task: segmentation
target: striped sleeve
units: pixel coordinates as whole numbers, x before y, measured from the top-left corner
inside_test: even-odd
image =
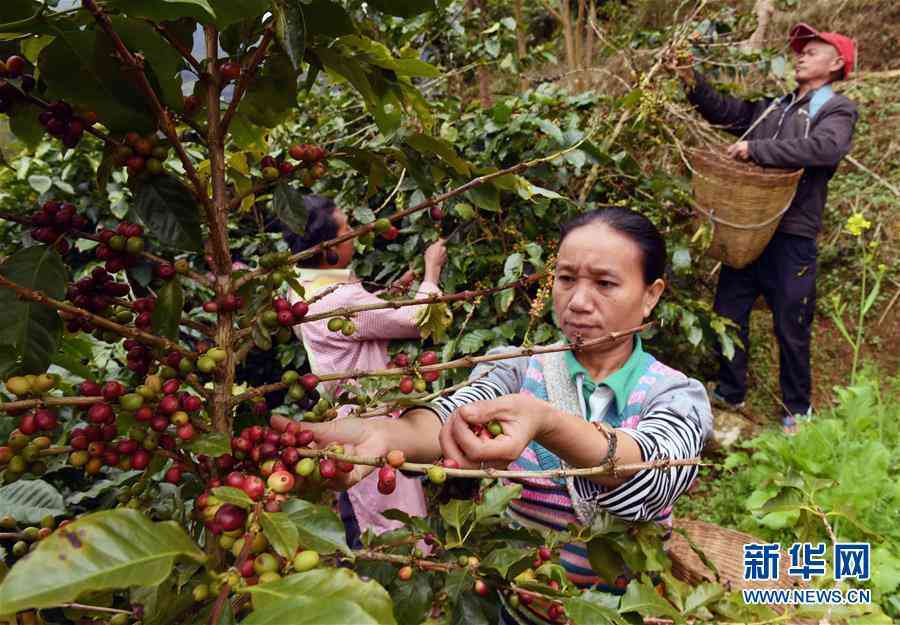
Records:
[[[705,390],[697,380],[685,379],[684,383],[667,391],[653,400],[635,428],[620,428],[616,431],[631,435],[639,446],[643,462],[664,459],[688,459],[700,456],[705,436],[704,427],[707,419],[702,415],[710,410]],[[575,490],[580,499],[590,502],[616,516],[629,521],[654,521],[685,492],[696,477],[698,470],[696,466],[685,466],[666,469],[642,470],[617,487],[609,488],[585,478],[574,478]]]

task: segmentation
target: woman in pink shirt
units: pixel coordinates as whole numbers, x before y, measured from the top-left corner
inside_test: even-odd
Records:
[[[421,335],[414,319],[422,306],[359,312],[352,319],[357,330],[350,336],[328,330],[327,319],[296,325],[294,331],[304,344],[312,371],[319,375],[339,371],[384,369],[389,363],[388,347],[390,339],[414,339]],[[349,268],[354,254],[354,241],[351,239],[300,263],[298,279],[304,288],[307,300],[328,287],[334,290],[310,305],[309,315],[326,313],[337,308],[384,302],[376,295],[365,290]],[[393,507],[415,516],[426,516],[424,495],[419,480],[399,475],[395,491],[389,495],[381,495],[377,489],[377,477],[374,473],[341,496],[340,506],[350,541],[355,542],[354,524],[361,532],[371,528],[376,534],[401,527],[402,523],[387,519],[380,513]],[[305,196],[304,201],[309,214],[306,229],[302,236],[286,231],[285,238],[294,253],[350,232],[346,214],[329,199],[318,196]],[[447,255],[443,241],[439,240],[428,247],[424,255],[425,269],[424,278],[414,295],[418,298],[441,293],[437,284]],[[398,282],[407,288],[413,282],[413,275],[410,270]],[[324,390],[333,393],[338,382],[322,383]],[[339,416],[346,416],[351,407],[343,407]],[[292,302],[300,299],[299,295],[291,293]]]

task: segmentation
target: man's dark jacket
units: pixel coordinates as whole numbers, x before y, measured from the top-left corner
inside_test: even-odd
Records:
[[[814,91],[797,100],[795,92],[778,99],[775,105],[747,136],[750,157],[753,162],[763,166],[791,169],[804,168],[793,202],[781,221],[778,231],[814,239],[819,231],[827,194],[827,186],[841,159],[851,150],[853,130],[858,116],[855,103],[836,92],[815,112],[813,119],[809,115],[810,102]],[[687,94],[689,100],[708,121],[739,137],[771,106],[773,99],[747,101],[727,96],[716,91],[699,73],[695,73],[695,85]]]

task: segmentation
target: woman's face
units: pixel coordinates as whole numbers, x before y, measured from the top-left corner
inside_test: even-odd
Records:
[[[354,252],[354,243],[353,239],[349,239],[331,248],[338,256],[338,263],[330,265],[326,263],[323,266],[330,268],[344,268],[350,265]],[[338,227],[337,236],[339,237],[348,233],[351,231],[348,221],[347,215],[339,208],[334,209],[333,217]]]
[[[621,331],[640,325],[652,311],[664,288],[664,281],[657,280],[649,286],[644,283],[641,249],[632,240],[602,222],[595,222],[570,231],[560,247],[553,289],[553,301],[557,322],[569,340],[598,338],[614,331]]]

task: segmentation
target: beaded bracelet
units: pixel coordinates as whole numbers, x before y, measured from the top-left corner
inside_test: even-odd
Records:
[[[617,435],[615,429],[609,428],[601,422],[592,422],[596,429],[605,435],[607,440],[608,448],[606,456],[601,461],[599,466],[610,465],[610,475],[614,478],[618,477],[615,461],[615,455],[617,447]]]

